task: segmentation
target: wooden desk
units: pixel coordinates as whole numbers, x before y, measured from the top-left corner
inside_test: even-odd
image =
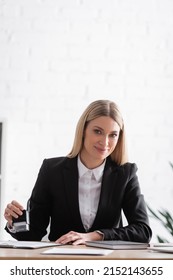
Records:
[[[0,260],[54,260],[58,259],[65,260],[76,260],[74,259],[81,260],[93,260],[95,259],[100,260],[104,259],[109,260],[159,260],[157,259],[166,260],[172,260],[173,258],[173,254],[169,253],[162,253],[154,251],[148,250],[150,249],[136,250],[114,250],[111,254],[104,256],[82,255],[43,255],[40,253],[44,251],[49,248],[35,249],[18,249],[0,248]],[[72,244],[70,247],[79,248],[88,248],[90,247],[80,246],[74,247]],[[61,248],[65,247],[66,248],[69,246],[61,246]]]

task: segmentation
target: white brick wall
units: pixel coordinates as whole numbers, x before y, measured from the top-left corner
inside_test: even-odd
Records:
[[[145,195],[147,201],[154,209],[164,207],[173,212],[173,172],[169,165],[169,161],[173,161],[173,115],[172,111],[173,103],[173,8],[173,2],[169,0],[131,0],[34,0],[0,0],[0,121],[4,121],[3,162],[3,178],[1,206],[1,238],[8,238],[3,229],[4,225],[3,210],[7,202],[14,198],[25,204],[33,187],[40,165],[45,157],[64,155],[70,150],[73,140],[75,125],[81,113],[88,103],[96,99],[106,98],[116,101],[120,106],[124,114],[127,130],[130,161],[136,162],[139,168],[139,176],[142,190]],[[166,235],[161,226],[151,219],[151,224],[154,232],[153,241],[158,232]]]

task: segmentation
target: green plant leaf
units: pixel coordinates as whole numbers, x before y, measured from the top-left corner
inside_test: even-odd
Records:
[[[169,163],[173,170],[173,163],[169,162]]]
[[[151,209],[151,208],[148,204],[147,207],[153,218],[157,219],[164,227],[169,233],[173,238],[173,217],[168,210],[165,209],[157,210],[157,212]],[[161,237],[157,235],[157,238],[159,242],[160,243],[169,242],[166,239]],[[169,162],[170,165],[173,170],[173,163],[171,162]]]
[[[157,235],[156,237],[157,237],[159,243],[169,243],[169,241],[164,238],[161,237]]]

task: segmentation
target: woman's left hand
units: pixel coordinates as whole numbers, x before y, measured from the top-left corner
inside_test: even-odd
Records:
[[[71,231],[66,234],[62,236],[55,241],[56,243],[60,243],[66,245],[64,244],[69,244],[78,245],[85,244],[86,241],[97,240],[102,240],[102,234],[101,234],[97,232],[81,233],[73,231]]]

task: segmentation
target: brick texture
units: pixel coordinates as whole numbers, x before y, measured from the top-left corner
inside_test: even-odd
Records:
[[[138,174],[147,203],[155,209],[166,208],[173,213],[173,172],[168,162],[173,160],[173,61],[173,2],[169,0],[138,1],[116,0],[23,0],[0,0],[0,121],[4,123],[2,167],[1,204],[1,238],[7,238],[3,228],[5,222],[3,218],[3,210],[6,204],[13,199],[25,204],[35,182],[38,171],[44,158],[64,155],[68,153],[71,147],[73,140],[75,125],[83,109],[92,101],[96,99],[111,99],[118,103],[124,115],[127,133],[130,161],[138,163]],[[153,242],[158,231],[166,235],[162,227],[151,219],[151,225],[153,229]]]

